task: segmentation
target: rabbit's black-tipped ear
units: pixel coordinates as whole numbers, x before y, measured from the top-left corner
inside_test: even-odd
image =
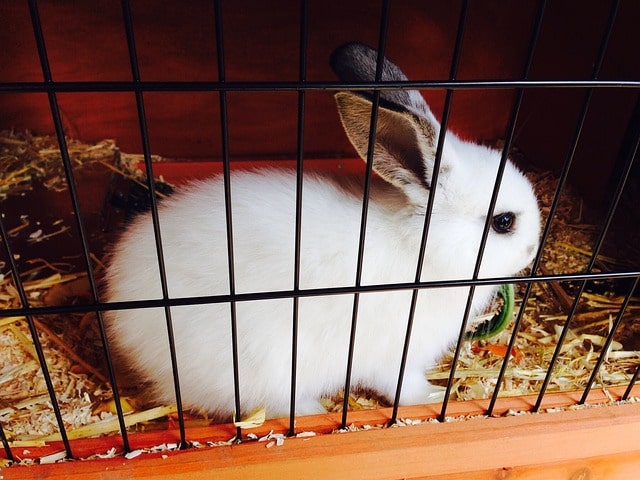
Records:
[[[376,79],[378,52],[364,44],[354,42],[345,44],[337,48],[332,54],[330,60],[330,65],[340,80],[344,82],[374,82]],[[416,90],[399,90],[380,90],[380,97],[383,103],[395,108],[403,110],[424,118],[431,123],[437,122],[421,94]],[[383,64],[380,81],[384,82],[391,81],[408,81],[407,77],[397,65],[383,56]],[[373,95],[373,91],[361,91],[358,93],[370,99]]]
[[[414,205],[425,206],[432,174],[439,129],[439,125],[434,125],[408,112],[394,110],[380,106],[378,109],[372,169],[384,179],[402,190]],[[350,92],[338,92],[335,96],[339,113],[345,132],[361,158],[366,161],[369,142],[369,129],[371,120],[372,102],[365,98]]]
[[[361,43],[348,43],[337,48],[330,57],[330,65],[340,80],[346,82],[372,82],[376,80],[378,53],[377,51]],[[407,77],[398,67],[383,56],[383,67],[380,81],[406,81]],[[381,97],[385,100],[399,106],[410,105],[410,98],[407,91],[399,90],[381,91]],[[361,92],[367,96],[371,96],[373,92]]]

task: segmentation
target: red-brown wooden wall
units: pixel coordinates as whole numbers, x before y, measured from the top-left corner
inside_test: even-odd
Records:
[[[129,81],[131,76],[120,2],[110,0],[42,0],[38,4],[54,81]],[[213,1],[178,1],[133,0],[132,11],[142,80],[218,80]],[[226,78],[230,81],[296,81],[299,74],[299,2],[292,0],[271,1],[236,0],[222,2]],[[471,2],[458,79],[520,79],[538,1],[483,0]],[[407,0],[391,2],[387,54],[414,80],[448,79],[461,2]],[[530,76],[534,79],[589,79],[608,15],[609,1],[556,0],[549,2]],[[153,93],[144,93],[152,152],[170,158],[219,158],[221,154],[218,93]],[[232,158],[293,158],[296,150],[297,96],[295,92],[229,93],[229,145]],[[639,92],[633,89],[602,89],[595,92],[579,145],[572,182],[595,202],[606,194],[610,176],[617,163],[621,142]],[[585,93],[584,89],[530,89],[524,96],[515,142],[529,161],[542,168],[557,169],[566,156]],[[344,41],[357,40],[377,45],[381,1],[310,0],[309,5],[307,80],[315,81],[335,80],[327,61],[332,50]],[[125,152],[142,151],[133,93],[58,93],[58,97],[67,134],[89,142],[114,137]],[[0,0],[0,82],[39,82],[43,79],[26,2]],[[465,137],[492,141],[503,137],[514,96],[513,89],[456,91],[450,127]],[[306,95],[305,154],[308,158],[355,155],[341,129],[330,93],[319,91]],[[640,1],[623,0],[599,78],[639,80],[640,64],[638,60]],[[1,93],[0,98],[0,128],[29,129],[41,134],[54,132],[46,93]],[[445,93],[439,89],[424,92],[437,117],[441,116]]]

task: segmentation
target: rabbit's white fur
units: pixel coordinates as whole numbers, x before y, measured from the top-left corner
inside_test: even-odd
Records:
[[[231,173],[235,286],[237,293],[293,289],[296,175],[290,171],[272,169]],[[471,278],[500,158],[497,151],[462,141],[448,132],[445,143],[421,279],[425,281]],[[159,216],[169,297],[205,296],[230,293],[224,198],[222,176],[190,185],[182,192],[161,202]],[[341,179],[308,173],[303,179],[300,288],[354,286],[362,203],[362,179]],[[428,193],[423,181],[404,181],[415,177],[415,172],[388,170],[386,160],[373,166],[388,182],[374,178],[370,195],[362,276],[362,285],[414,281]],[[236,302],[240,397],[243,413],[264,405],[270,418],[288,414],[290,402],[293,299]],[[230,304],[171,307],[183,405],[228,418],[234,408]],[[296,411],[299,415],[324,411],[318,399],[344,387],[354,295],[300,297],[297,370]],[[360,294],[351,383],[374,389],[391,399],[395,394],[412,293],[411,289]],[[423,375],[458,337],[470,287],[424,289],[419,292],[400,404],[428,403],[433,389]],[[107,324],[109,339],[134,370],[151,382],[152,398],[159,402],[175,402],[165,317],[163,308],[111,311]],[[517,215],[514,230],[503,235],[490,230],[480,272],[480,278],[511,276],[525,267],[536,253],[539,231],[539,213],[531,185],[511,163],[507,164],[494,213],[511,212]],[[162,298],[151,216],[145,215],[135,219],[114,250],[107,274],[108,301]],[[471,316],[485,307],[495,291],[493,286],[476,287]],[[341,116],[352,141],[358,150],[349,109],[338,101]],[[397,113],[380,108],[381,123],[386,115],[395,122]],[[436,134],[440,127],[430,113],[426,120]],[[344,101],[358,104],[363,98],[345,93]],[[425,174],[430,180],[429,159],[425,159]],[[425,103],[418,108],[428,111]]]

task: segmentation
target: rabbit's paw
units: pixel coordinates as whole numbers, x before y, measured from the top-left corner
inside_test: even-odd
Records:
[[[416,372],[412,373],[406,372],[400,397],[400,405],[417,405],[422,404],[443,402],[446,388],[444,387],[433,385],[426,381],[422,372]]]
[[[318,399],[314,398],[308,398],[304,399],[296,399],[296,415],[300,416],[322,414],[327,413],[326,409]]]

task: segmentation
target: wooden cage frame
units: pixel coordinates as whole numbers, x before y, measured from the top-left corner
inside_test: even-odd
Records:
[[[2,480],[119,478],[186,479],[232,478],[236,479],[315,478],[386,479],[414,478],[483,480],[494,479],[635,479],[640,468],[640,403],[632,402],[595,406],[621,398],[623,388],[593,389],[587,405],[576,407],[580,395],[570,393],[553,393],[545,396],[541,413],[528,414],[535,402],[535,396],[503,398],[498,401],[495,411],[497,418],[485,419],[487,400],[453,402],[449,410],[452,420],[441,423],[425,422],[401,427],[329,434],[339,423],[339,414],[300,417],[297,424],[298,431],[318,432],[318,435],[287,438],[283,443],[249,441],[238,444],[144,454],[128,459],[120,455],[113,458],[6,467],[0,470]],[[189,429],[189,439],[205,441],[227,440],[235,434],[233,424]],[[390,409],[353,412],[349,418],[355,426],[383,424],[390,418]],[[105,451],[117,444],[118,436],[73,440],[77,452]],[[140,442],[149,445],[175,441],[178,437],[176,430],[131,434],[132,446]],[[437,404],[400,408],[400,418],[427,419],[437,417]],[[269,421],[252,431],[257,435],[287,431],[288,423],[283,419]],[[32,454],[57,452],[62,448],[54,442],[46,447],[27,449]],[[640,395],[640,385],[632,389],[632,399]]]

